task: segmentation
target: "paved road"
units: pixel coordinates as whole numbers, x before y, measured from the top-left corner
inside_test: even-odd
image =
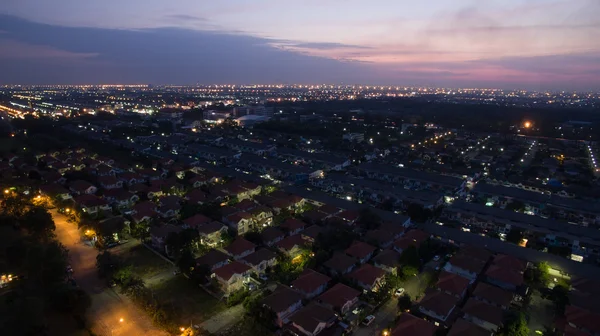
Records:
[[[387,328],[395,319],[397,315],[397,299],[392,298],[385,304],[374,314],[376,318],[368,327],[364,327],[361,323],[361,326],[355,331],[354,335],[361,336],[378,336],[382,334],[383,330]]]
[[[211,333],[215,333],[230,327],[241,320],[245,310],[242,304],[229,308],[205,321],[201,324],[201,328],[202,328]]]
[[[114,336],[138,335],[153,336],[169,335],[154,326],[148,316],[125,297],[117,294],[114,290],[106,288],[105,282],[97,277],[95,264],[98,251],[82,242],[80,234],[75,224],[67,222],[66,217],[58,213],[54,210],[50,210],[56,226],[56,233],[59,240],[69,251],[69,259],[74,271],[74,278],[82,289],[89,293],[92,299],[92,305],[88,313],[88,318],[92,325],[92,329],[97,335]]]

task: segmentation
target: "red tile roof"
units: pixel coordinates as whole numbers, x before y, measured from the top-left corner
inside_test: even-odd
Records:
[[[242,254],[247,251],[253,251],[256,249],[256,245],[249,241],[243,238],[239,237],[233,241],[230,245],[224,248],[227,252],[229,254],[233,256],[237,256]]]
[[[193,228],[196,228],[204,224],[206,224],[212,222],[212,220],[208,217],[202,214],[197,214],[193,216],[184,220],[183,223]]]
[[[75,199],[74,199],[76,203],[82,206],[87,207],[93,207],[98,206],[107,205],[106,201],[94,195],[86,194],[82,194],[84,195],[76,196]]]
[[[513,294],[510,292],[495,286],[486,283],[480,282],[476,287],[472,295],[473,297],[477,297],[500,306],[509,307],[511,302],[513,298]]]
[[[371,230],[366,233],[366,240],[376,242],[380,247],[389,244],[393,242],[394,238],[389,232],[382,230]]]
[[[234,207],[242,211],[248,211],[253,209],[257,207],[259,205],[258,204],[251,200],[247,199],[245,199],[234,205]]]
[[[306,237],[315,240],[322,231],[322,229],[321,227],[316,225],[313,225],[308,227],[300,234],[304,237]]]
[[[399,266],[400,262],[399,263],[400,254],[394,250],[390,249],[387,249],[377,254],[373,260],[376,264],[380,264],[384,265],[388,267],[395,267]]]
[[[316,329],[320,323],[327,323],[332,322],[336,319],[336,315],[333,311],[319,305],[312,303],[307,306],[303,308],[296,313],[290,317],[292,323],[299,326],[303,329],[313,334],[315,333]]]
[[[265,248],[260,248],[262,249],[259,249],[253,253],[243,258],[243,261],[247,264],[251,266],[256,266],[260,264],[261,262],[275,259],[277,255],[273,252]]]
[[[579,329],[585,329],[589,330],[592,334],[596,334],[600,333],[600,314],[596,314],[584,309],[570,305],[565,308],[565,318],[567,323],[575,325]]]
[[[335,215],[338,217],[350,222],[354,222],[354,221],[358,220],[358,219],[360,215],[358,211],[349,210],[345,210]]]
[[[476,317],[481,320],[486,321],[497,326],[501,326],[504,318],[504,311],[500,308],[472,298],[470,298],[467,302],[462,310],[463,312],[472,316]]]
[[[206,195],[202,190],[198,189],[193,189],[185,195],[186,199],[193,203],[200,203],[205,201],[207,197],[206,196]]]
[[[352,272],[348,277],[357,281],[357,282],[372,286],[379,280],[383,278],[385,274],[383,270],[370,264],[363,264],[360,268]]]
[[[245,212],[239,212],[230,215],[226,217],[226,220],[229,222],[238,224],[236,223],[238,223],[244,219],[248,220],[251,219],[252,219],[252,215],[249,214]]]
[[[485,262],[467,255],[463,255],[459,253],[451,258],[449,261],[450,264],[459,268],[464,269],[477,274],[481,273],[485,265]]]
[[[339,213],[342,209],[336,207],[332,205],[326,204],[316,209],[320,212],[324,213],[328,215],[333,215]]]
[[[214,273],[220,278],[226,280],[224,281],[228,281],[236,274],[243,274],[251,270],[251,267],[242,263],[235,261],[214,270]]]
[[[396,325],[391,332],[391,336],[434,336],[437,329],[434,324],[408,313],[402,313],[398,319]]]
[[[335,271],[340,272],[345,272],[349,268],[354,265],[358,261],[356,259],[346,255],[342,253],[335,253],[329,260],[324,263],[324,267],[325,266]]]
[[[467,321],[461,318],[454,323],[447,336],[488,336],[492,335],[492,333],[481,327],[477,325]]]
[[[523,284],[524,280],[523,274],[519,272],[512,269],[496,265],[491,265],[485,273],[486,276],[492,279],[502,281],[502,282],[516,286],[519,286]]]
[[[267,227],[266,229],[261,232],[261,237],[263,241],[263,242],[268,243],[274,241],[278,239],[282,239],[284,238],[284,234],[281,230],[276,227]]]
[[[459,299],[451,295],[438,291],[431,291],[423,297],[420,302],[419,306],[427,310],[432,311],[441,316],[448,316],[452,310],[458,303]]]
[[[460,248],[459,254],[467,255],[468,256],[472,258],[477,259],[485,263],[489,260],[492,255],[493,254],[486,249],[478,247],[468,245]]]
[[[293,218],[288,218],[279,226],[285,229],[286,229],[291,232],[291,231],[295,231],[299,229],[304,229],[305,226],[306,228],[306,223],[297,219]]]
[[[200,233],[207,235],[215,233],[221,230],[226,227],[223,223],[216,221],[211,221],[213,222],[203,224],[197,227],[197,231]]]
[[[455,295],[462,295],[466,290],[470,284],[470,280],[461,276],[448,272],[442,271],[438,278],[438,282],[436,283],[436,287],[441,290]]]
[[[220,251],[213,249],[212,249],[204,255],[196,259],[196,263],[199,267],[201,265],[205,265],[210,266],[211,270],[218,264],[226,261],[230,258],[229,257],[228,255]]]
[[[303,239],[301,235],[292,235],[294,236],[289,236],[278,242],[276,244],[277,247],[284,250],[289,252],[290,251],[296,246],[300,247],[305,245],[306,241]]]
[[[74,181],[69,184],[69,188],[75,191],[80,192],[84,192],[89,188],[93,186],[92,184],[86,181],[82,180],[78,180]]]
[[[320,287],[325,285],[332,279],[327,276],[317,272],[311,269],[305,269],[296,280],[292,282],[292,288],[294,288],[305,293],[312,293]]]
[[[494,256],[492,263],[495,265],[502,266],[500,267],[511,269],[520,272],[524,272],[527,266],[527,262],[523,260],[516,258],[517,257],[501,254]]]
[[[263,303],[273,311],[276,313],[284,312],[290,307],[297,303],[302,301],[303,295],[292,289],[288,287],[282,285],[278,285],[274,292],[263,299]]]
[[[373,254],[373,253],[376,249],[375,247],[363,242],[359,241],[354,241],[351,246],[345,250],[345,253],[349,255],[350,256],[360,259],[366,258],[368,256]]]
[[[330,289],[318,297],[317,300],[333,307],[334,309],[339,310],[348,302],[353,300],[358,297],[362,293],[350,287],[340,283],[338,283]]]

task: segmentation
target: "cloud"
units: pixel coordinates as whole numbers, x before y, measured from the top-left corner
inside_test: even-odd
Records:
[[[204,22],[208,21],[206,18],[192,15],[184,14],[172,14],[170,15],[166,15],[166,18],[170,20],[185,21],[200,22]]]
[[[371,47],[367,46],[354,45],[350,44],[337,43],[333,42],[299,42],[285,41],[287,42],[277,43],[274,44],[279,44],[288,47],[302,49],[330,50],[335,49],[371,49]]]
[[[7,60],[14,59],[18,59],[22,60],[26,59],[35,60],[54,60],[58,59],[63,60],[68,59],[69,61],[89,59],[97,57],[99,53],[82,53],[72,52],[44,45],[37,45],[25,43],[8,39],[4,39],[0,38],[0,59]]]

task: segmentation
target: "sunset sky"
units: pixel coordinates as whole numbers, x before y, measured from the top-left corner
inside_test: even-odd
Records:
[[[433,86],[584,90],[600,90],[600,0],[441,0],[417,1],[389,0],[277,0],[101,0],[3,0],[0,9],[0,83],[38,84],[61,83],[152,83],[156,84],[235,83],[329,83]]]

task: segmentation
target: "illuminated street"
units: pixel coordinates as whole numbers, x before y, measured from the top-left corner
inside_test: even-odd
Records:
[[[67,222],[66,217],[56,212],[56,210],[50,210],[56,225],[57,238],[64,244],[69,251],[70,262],[74,270],[74,278],[80,287],[90,294],[92,301],[92,305],[88,313],[93,332],[99,335],[113,336],[136,335],[166,335],[168,334],[153,326],[149,318],[124,296],[118,294],[112,289],[107,288],[105,282],[97,277],[95,264],[98,251],[94,248],[84,244],[81,240],[77,227],[72,223]]]

